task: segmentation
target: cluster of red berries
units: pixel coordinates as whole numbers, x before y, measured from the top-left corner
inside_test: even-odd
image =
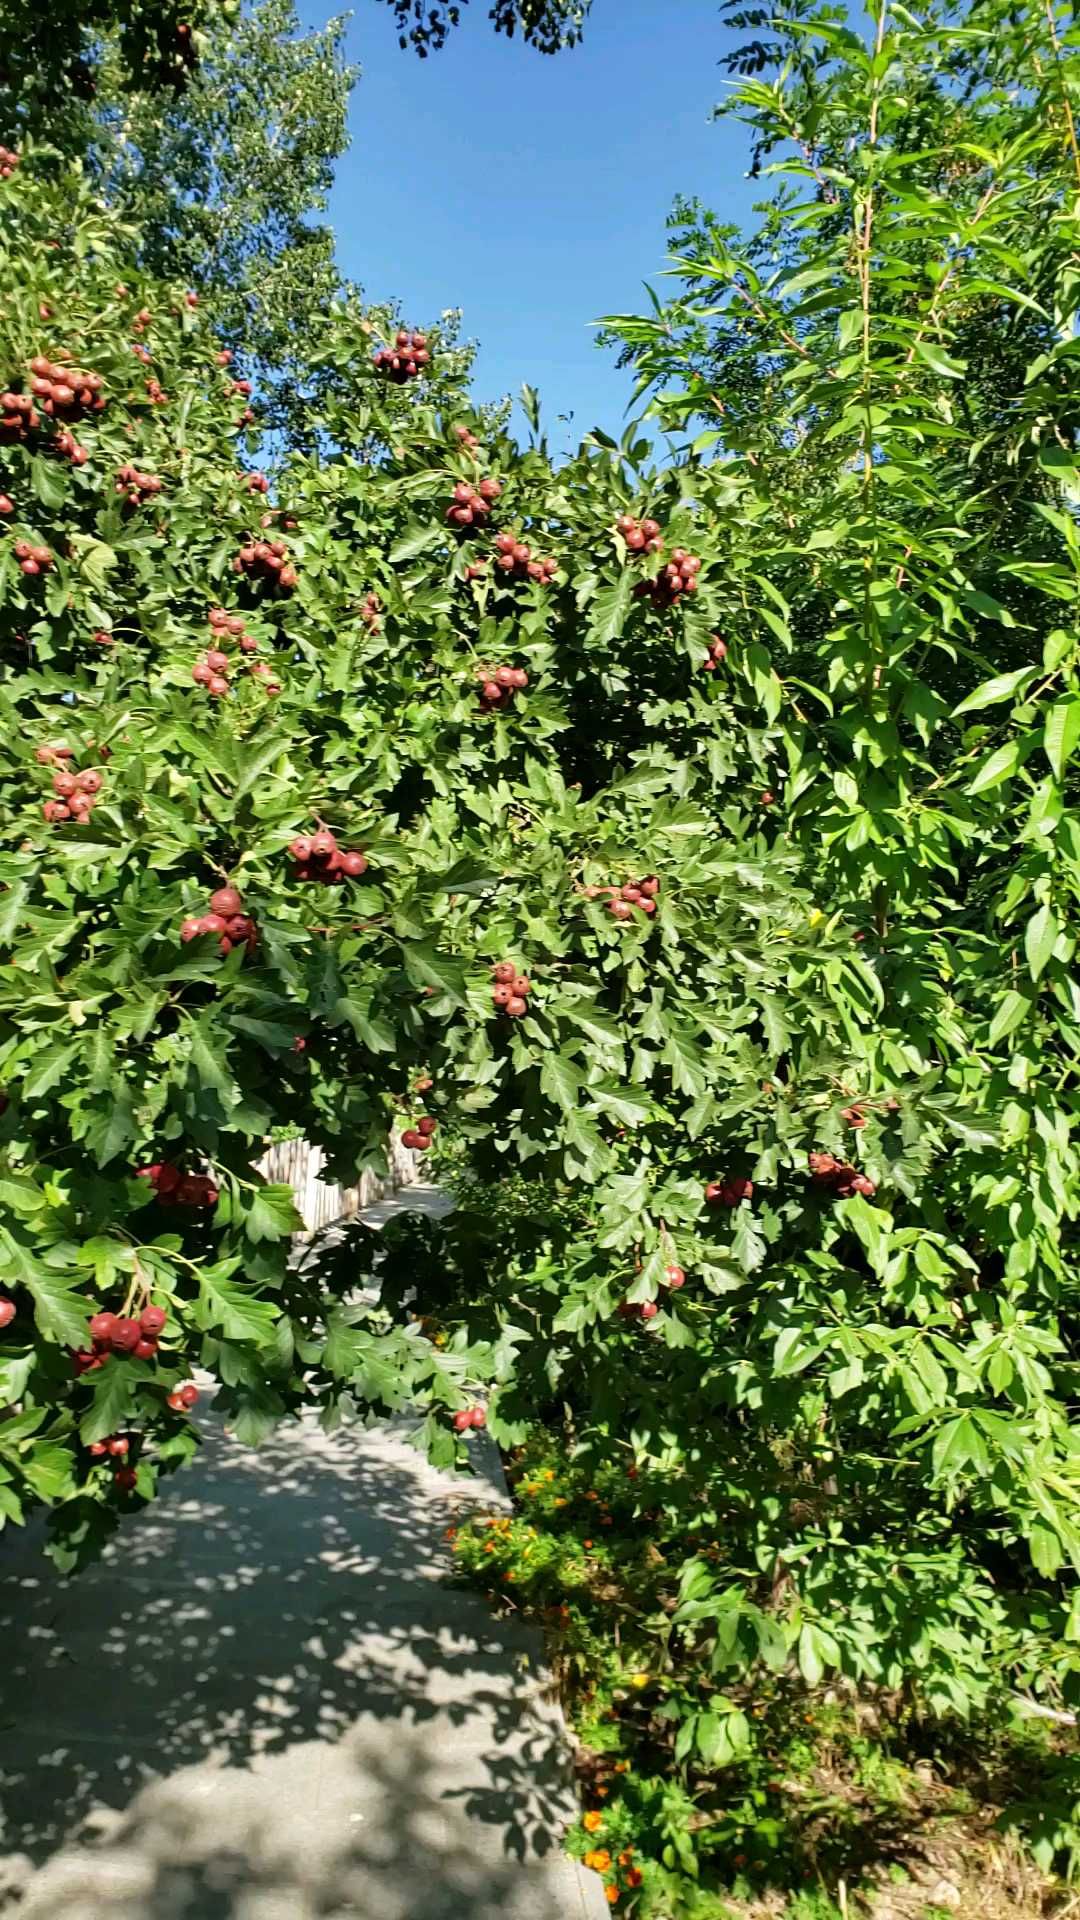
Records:
[[[208,610],[207,621],[213,632],[216,649],[225,649],[234,639],[242,652],[249,654],[258,651],[259,643],[257,639],[246,632],[243,620],[239,615],[230,615],[221,606]]]
[[[74,466],[83,466],[89,461],[89,449],[77,442],[74,434],[67,428],[58,431],[53,442],[53,451],[59,456],[68,458]]]
[[[143,474],[132,464],[126,463],[117,472],[115,482],[115,491],[126,499],[127,503],[133,506],[142,505],[146,499],[154,497],[162,491],[163,482],[159,477]]]
[[[298,836],[290,843],[288,851],[295,863],[293,877],[301,881],[312,881],[327,884],[339,884],[348,879],[360,878],[367,871],[368,863],[365,855],[357,850],[344,850],[340,848],[333,833],[321,827],[315,834]]]
[[[853,1193],[869,1197],[876,1193],[876,1183],[865,1174],[849,1163],[837,1161],[832,1154],[825,1152],[812,1152],[809,1156],[809,1168],[815,1183],[826,1187],[840,1197],[850,1197]]]
[[[557,571],[558,561],[552,557],[534,558],[530,547],[519,540],[518,536],[508,530],[504,530],[495,536],[496,565],[502,572],[514,578],[523,579],[527,578],[544,585],[549,584]]]
[[[205,651],[192,668],[192,679],[195,684],[205,686],[208,693],[215,698],[221,698],[229,692],[230,684],[228,676],[229,664],[228,656],[219,648],[212,648]]]
[[[635,597],[649,597],[658,608],[672,607],[684,593],[696,593],[702,560],[680,548],[675,548],[670,561],[654,579],[639,581],[634,589]]]
[[[55,563],[54,556],[47,546],[35,546],[21,539],[14,542],[13,552],[23,574],[32,577],[52,569]]]
[[[455,485],[451,502],[446,512],[446,520],[461,529],[482,524],[490,513],[492,503],[500,497],[503,485],[493,477],[488,476],[480,480],[476,488],[466,481],[460,481]]]
[[[0,178],[8,180],[19,164],[19,156],[17,152],[0,144]]]
[[[474,1429],[483,1429],[486,1425],[486,1413],[484,1408],[480,1406],[475,1406],[471,1408],[459,1410],[453,1415],[452,1424],[455,1432],[461,1433]]]
[[[515,693],[525,689],[529,684],[527,671],[504,664],[494,669],[480,668],[479,673],[482,684],[480,698],[481,710],[485,712],[508,707],[512,703]]]
[[[245,573],[252,578],[264,580],[286,594],[297,586],[298,576],[296,568],[288,559],[288,549],[284,541],[276,540],[272,542],[249,541],[239,551],[232,563],[234,573]]]
[[[265,475],[260,472],[252,472],[242,476],[243,482],[251,492],[266,495],[269,490],[269,484]]]
[[[89,1443],[87,1450],[90,1456],[96,1459],[107,1457],[122,1459],[126,1457],[130,1450],[130,1440],[128,1436],[114,1435],[106,1439]]]
[[[497,1010],[504,1012],[512,1018],[520,1017],[526,1013],[528,998],[532,989],[532,984],[527,976],[519,973],[513,962],[505,961],[496,964],[492,970],[493,981],[492,998]]]
[[[167,1404],[171,1410],[176,1411],[189,1412],[197,1402],[199,1397],[199,1392],[193,1383],[186,1383],[181,1386],[170,1391],[167,1397]]]
[[[710,638],[708,651],[701,664],[704,671],[709,672],[715,671],[727,656],[727,644],[719,635],[713,634]]]
[[[136,332],[142,332],[152,322],[152,312],[144,306],[134,316],[132,322],[132,329]]]
[[[631,552],[658,551],[662,550],[663,544],[659,524],[650,518],[640,521],[630,515],[624,514],[617,517],[616,526],[623,538],[627,547]]]
[[[210,1176],[187,1173],[172,1163],[153,1163],[135,1170],[135,1177],[147,1180],[161,1204],[169,1206],[185,1206],[193,1208],[215,1207],[219,1197],[219,1188]]]
[[[408,1148],[421,1152],[426,1151],[431,1147],[438,1123],[433,1116],[425,1115],[416,1123],[415,1127],[407,1129],[401,1135],[401,1143]]]
[[[385,377],[397,384],[402,384],[409,379],[417,377],[430,360],[425,333],[403,329],[397,331],[393,347],[383,348],[374,355],[374,365]]]
[[[227,886],[217,890],[208,897],[208,912],[202,915],[188,915],[181,921],[180,938],[186,943],[202,935],[217,936],[221,953],[226,956],[236,945],[245,944],[249,953],[254,951],[259,939],[254,919],[244,913],[241,895],[235,887]]]
[[[743,1201],[751,1198],[754,1190],[752,1180],[742,1176],[729,1176],[719,1182],[710,1182],[705,1186],[704,1197],[707,1205],[716,1207],[735,1208]]]
[[[479,445],[478,439],[466,425],[460,423],[454,425],[453,432],[464,450],[471,451]]]
[[[42,809],[43,818],[50,824],[62,822],[69,819],[82,823],[88,820],[98,800],[103,783],[103,775],[97,768],[88,768],[76,774],[64,768],[54,773],[52,782],[54,798],[45,802]]]
[[[651,917],[656,911],[657,897],[662,887],[658,876],[651,875],[639,881],[623,885],[605,884],[590,884],[583,888],[584,897],[591,900],[597,900],[607,896],[607,910],[617,921],[626,922],[632,918],[635,909]]]
[[[160,1336],[168,1317],[165,1309],[152,1305],[144,1308],[137,1319],[106,1311],[93,1315],[88,1324],[91,1341],[91,1348],[77,1350],[74,1355],[74,1370],[78,1375],[101,1368],[112,1355],[149,1359],[157,1354]]]
[[[23,441],[40,426],[40,418],[29,396],[6,390],[0,394],[0,442],[7,444]]]
[[[79,369],[67,364],[51,362],[46,356],[37,355],[29,363],[31,392],[45,414],[69,422],[80,418],[88,412],[101,413],[106,404],[101,375]]]
[[[377,636],[381,631],[381,604],[377,595],[374,591],[369,591],[360,607],[359,617],[372,636]]]

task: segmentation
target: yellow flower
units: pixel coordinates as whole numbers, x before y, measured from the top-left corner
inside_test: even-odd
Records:
[[[602,1811],[597,1810],[590,1810],[583,1815],[582,1823],[585,1830],[590,1833],[596,1833],[602,1825],[603,1819]]]
[[[814,927],[820,923],[824,917],[822,911],[815,907],[810,910],[808,917],[808,923],[810,927]]]
[[[630,1684],[637,1689],[642,1689],[648,1685],[651,1677],[648,1672],[641,1671],[630,1676]]]
[[[586,1864],[599,1873],[606,1873],[611,1865],[612,1857],[608,1849],[597,1849],[586,1856]]]
[[[539,1489],[535,1483],[528,1483],[524,1488],[524,1492],[529,1495],[535,1495]]]
[[[555,1470],[549,1469],[544,1472],[543,1478],[549,1482],[553,1481],[556,1477]]]
[[[567,1504],[565,1497],[556,1497],[553,1503],[555,1507],[561,1507]]]
[[[437,1347],[441,1348],[445,1346],[447,1342],[447,1336],[443,1331],[434,1335],[434,1343]]]

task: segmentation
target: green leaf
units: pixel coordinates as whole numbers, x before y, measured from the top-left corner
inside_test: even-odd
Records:
[[[1056,779],[1060,782],[1063,777],[1065,767],[1080,740],[1080,697],[1070,695],[1057,701],[1046,716],[1043,739],[1044,749]]]
[[[287,1185],[268,1185],[247,1196],[243,1214],[244,1231],[248,1239],[256,1243],[265,1241],[276,1242],[304,1230],[304,1221],[296,1207],[292,1188]]]
[[[997,786],[1015,773],[1020,761],[1020,741],[1014,738],[992,752],[977,770],[973,779],[968,784],[966,791],[972,796]]]
[[[274,1343],[278,1310],[273,1303],[260,1298],[245,1286],[230,1279],[220,1268],[202,1268],[200,1275],[199,1318],[202,1325],[212,1328],[220,1327],[228,1339],[251,1342],[260,1347]]]
[[[653,1102],[648,1093],[641,1089],[625,1086],[616,1081],[608,1079],[587,1087],[588,1098],[622,1125],[635,1128],[649,1118],[653,1110]]]
[[[633,578],[629,568],[623,568],[613,583],[606,583],[598,588],[593,598],[588,633],[589,643],[606,648],[620,637],[632,604]]]
[[[953,710],[952,718],[957,718],[968,712],[980,710],[999,703],[1009,698],[1023,686],[1029,685],[1036,678],[1037,670],[1028,665],[1011,672],[1000,675],[984,683],[970,694]]]
[[[582,1076],[579,1070],[561,1054],[546,1054],[541,1067],[541,1086],[544,1093],[556,1105],[566,1111],[576,1111],[581,1097]]]
[[[1048,963],[1061,930],[1050,904],[1045,904],[1030,917],[1025,932],[1024,940],[1025,954],[1032,980],[1037,982]]]
[[[1009,990],[1003,997],[991,1021],[988,1036],[988,1044],[993,1046],[1013,1032],[1032,1011],[1032,1003],[1028,996],[1015,990]]]
[[[429,943],[404,945],[402,951],[406,971],[411,981],[422,986],[432,986],[444,993],[459,1007],[466,1005],[466,988],[467,970],[464,962],[440,952]]]
[[[85,1445],[111,1436],[128,1423],[134,1402],[134,1379],[131,1364],[126,1360],[113,1355],[93,1377],[93,1399],[90,1407],[80,1420],[79,1428],[80,1437]]]

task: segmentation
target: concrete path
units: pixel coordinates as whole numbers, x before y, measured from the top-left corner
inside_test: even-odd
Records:
[[[4,1722],[0,1738],[0,1915],[20,1920],[461,1920],[594,1920],[609,1912],[599,1882],[561,1854],[560,1834],[573,1813],[560,1723],[532,1631],[493,1619],[479,1597],[447,1588],[444,1528],[469,1501],[501,1499],[501,1492],[433,1472],[396,1429],[354,1430],[328,1437],[308,1421],[253,1453],[228,1440],[209,1411],[203,1461],[176,1477],[144,1520],[127,1527],[102,1564],[67,1586],[56,1581],[31,1537],[9,1536],[0,1563]]]

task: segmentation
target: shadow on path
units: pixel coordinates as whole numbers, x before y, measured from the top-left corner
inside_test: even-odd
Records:
[[[491,1496],[491,1487],[438,1475],[391,1429],[326,1434],[305,1421],[251,1454],[226,1438],[210,1414],[204,1460],[170,1483],[153,1509],[112,1544],[103,1562],[69,1586],[55,1580],[32,1535],[13,1542],[0,1565],[0,1618],[7,1653],[0,1780],[0,1914],[22,1920],[447,1920],[467,1907],[470,1920],[575,1920],[608,1912],[596,1876],[582,1874],[560,1851],[560,1833],[573,1812],[557,1711],[545,1694],[539,1647],[532,1631],[492,1618],[478,1597],[442,1586],[449,1556],[441,1536],[456,1507]]]

